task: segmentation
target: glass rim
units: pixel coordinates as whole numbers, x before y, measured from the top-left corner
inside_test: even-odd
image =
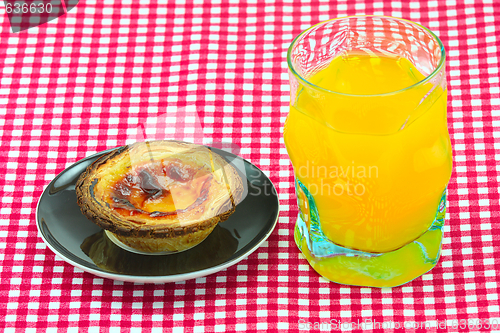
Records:
[[[420,86],[426,83],[435,77],[441,70],[444,66],[446,58],[446,54],[443,43],[437,35],[428,28],[418,23],[406,19],[389,16],[379,15],[353,15],[349,16],[340,17],[320,22],[308,28],[295,37],[288,48],[287,55],[287,62],[290,72],[300,81],[307,86],[325,92],[340,95],[354,97],[370,97],[394,95]],[[437,42],[441,51],[441,56],[439,62],[434,70],[422,80],[402,89],[380,94],[351,94],[330,90],[314,84],[301,76],[295,69],[292,63],[291,58],[292,49],[298,40],[305,34],[318,26],[323,25],[329,22],[355,18],[367,18],[369,17],[374,18],[389,19],[406,22],[419,27],[423,29],[431,35]]]

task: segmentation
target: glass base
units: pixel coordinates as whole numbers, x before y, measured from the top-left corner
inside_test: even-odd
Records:
[[[333,282],[350,285],[374,287],[395,287],[406,283],[418,277],[432,269],[437,263],[440,256],[446,205],[446,189],[443,193],[434,222],[428,230],[414,241],[396,250],[384,253],[373,253],[358,251],[340,246],[331,242],[322,232],[319,222],[319,216],[312,197],[300,181],[296,180],[296,184],[305,194],[310,205],[310,229],[299,214],[295,228],[294,236],[296,244],[314,269],[325,278]]]

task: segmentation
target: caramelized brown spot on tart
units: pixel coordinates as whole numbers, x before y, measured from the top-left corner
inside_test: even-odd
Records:
[[[209,170],[198,169],[182,164],[177,161],[160,160],[131,168],[127,173],[112,186],[108,201],[109,206],[122,216],[146,215],[153,218],[158,217],[175,217],[179,214],[185,213],[196,208],[207,200],[213,176]]]

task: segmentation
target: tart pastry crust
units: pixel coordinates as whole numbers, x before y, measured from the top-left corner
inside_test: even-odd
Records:
[[[99,158],[84,171],[76,183],[77,202],[86,217],[104,229],[109,230],[123,243],[138,250],[148,252],[176,252],[188,249],[198,244],[208,236],[218,223],[227,219],[235,210],[236,205],[242,200],[243,190],[243,182],[236,169],[220,156],[204,146],[178,141],[151,141],[137,143],[119,148]]]

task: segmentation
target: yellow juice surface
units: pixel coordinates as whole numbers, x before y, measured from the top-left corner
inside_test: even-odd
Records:
[[[344,247],[369,252],[386,252],[398,249],[422,235],[433,223],[440,200],[450,178],[452,170],[452,152],[447,128],[446,113],[446,89],[429,81],[417,84],[426,78],[406,59],[381,55],[345,54],[334,59],[329,66],[307,78],[312,85],[300,83],[292,97],[291,108],[284,127],[284,140],[293,165],[296,177],[308,190],[313,197],[318,211],[322,232],[333,242]],[[302,217],[306,224],[310,224],[309,205],[304,194],[300,190],[298,196]]]

